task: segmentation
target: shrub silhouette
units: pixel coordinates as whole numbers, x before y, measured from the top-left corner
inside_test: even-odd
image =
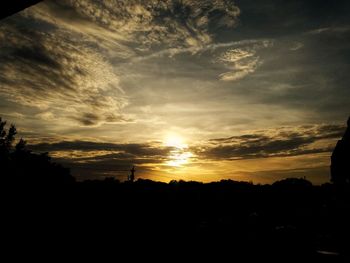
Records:
[[[312,187],[312,183],[309,181],[303,178],[287,178],[282,180],[274,182],[273,185],[274,187],[278,187],[282,189],[290,189],[294,190],[299,189],[310,189],[308,188]]]
[[[3,121],[0,117],[0,166],[2,176],[2,180],[8,183],[13,183],[22,185],[39,187],[45,185],[57,186],[74,182],[74,179],[71,175],[69,169],[65,168],[61,165],[51,161],[50,156],[46,153],[37,154],[30,151],[26,148],[26,142],[21,138],[15,145],[15,137],[17,133],[16,127],[12,124],[8,130],[6,130],[6,121]]]

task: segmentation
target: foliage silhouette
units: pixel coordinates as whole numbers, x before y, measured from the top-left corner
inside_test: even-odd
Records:
[[[339,185],[350,184],[350,116],[347,122],[347,128],[342,139],[338,141],[336,146],[332,154],[331,159],[331,179],[335,184]]]
[[[6,121],[3,121],[0,117],[0,164],[2,176],[1,180],[9,183],[34,187],[59,187],[65,184],[70,184],[75,181],[74,177],[70,174],[69,169],[65,168],[59,164],[52,162],[47,152],[39,154],[33,153],[26,148],[26,142],[21,138],[14,146],[15,138],[17,132],[16,127],[13,125],[6,131]]]

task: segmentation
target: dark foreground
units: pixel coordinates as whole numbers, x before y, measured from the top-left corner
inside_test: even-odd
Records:
[[[168,184],[142,180],[132,183],[121,183],[112,180],[77,183],[73,182],[60,185],[18,185],[10,187],[2,186],[5,197],[3,216],[5,220],[3,224],[7,249],[15,248],[25,253],[42,255],[44,251],[55,257],[78,251],[86,256],[93,254],[112,256],[113,261],[118,261],[126,255],[129,262],[134,258],[140,258],[144,261],[159,258],[165,261],[191,259],[196,262],[209,259],[209,262],[252,262],[268,260],[276,262],[292,262],[308,260],[315,262],[349,262],[350,242],[349,191],[346,187],[338,188],[330,184],[319,186],[313,186],[304,179],[282,181],[273,185],[260,186],[242,182],[224,181],[216,183],[204,184],[193,182],[175,182]],[[14,253],[13,258],[22,253]]]

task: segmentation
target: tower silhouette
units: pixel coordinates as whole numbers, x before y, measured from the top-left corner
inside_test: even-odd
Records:
[[[128,177],[128,181],[130,182],[134,182],[135,178],[135,174],[136,170],[134,165],[130,171],[130,175]]]

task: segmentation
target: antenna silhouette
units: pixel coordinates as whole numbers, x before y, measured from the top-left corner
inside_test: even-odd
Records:
[[[134,182],[135,178],[135,174],[136,170],[134,165],[130,171],[130,175],[128,177],[128,181],[130,182]]]

